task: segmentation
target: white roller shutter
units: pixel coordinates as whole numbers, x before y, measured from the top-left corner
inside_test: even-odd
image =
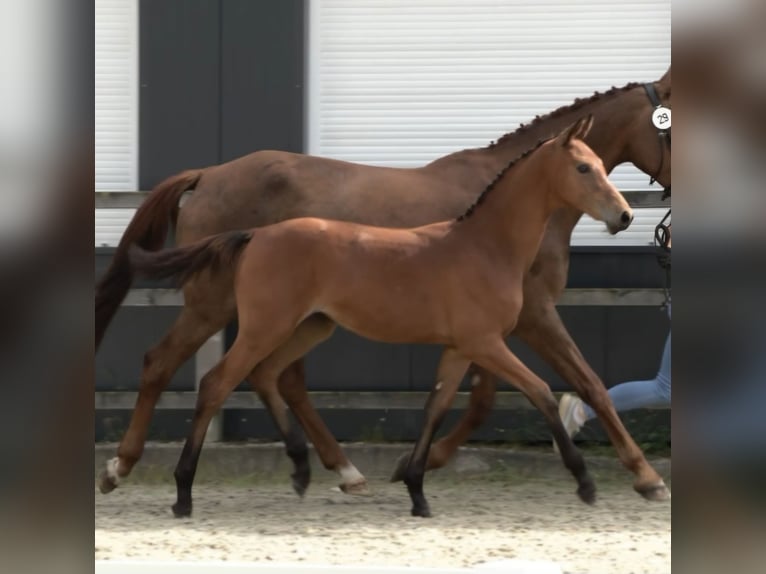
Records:
[[[671,0],[581,0],[310,0],[308,129],[309,153],[376,165],[411,167],[422,165],[450,152],[484,145],[539,114],[545,114],[580,97],[626,83],[660,78],[670,63]],[[603,226],[585,218],[576,231],[573,243],[623,243],[644,244],[651,241],[650,225],[640,225],[613,238],[602,231]],[[649,189],[647,177],[631,166],[618,167],[611,178],[620,189]],[[638,218],[646,221],[654,215],[647,211]]]
[[[95,183],[97,191],[134,191],[138,189],[138,168],[137,164],[138,130],[138,0],[95,0]]]

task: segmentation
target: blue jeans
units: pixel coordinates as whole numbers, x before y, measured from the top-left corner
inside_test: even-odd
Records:
[[[622,383],[610,388],[608,392],[616,410],[620,412],[637,408],[670,406],[671,402],[671,333],[667,337],[658,373],[654,379]],[[588,420],[596,417],[595,412],[587,405],[583,406]]]

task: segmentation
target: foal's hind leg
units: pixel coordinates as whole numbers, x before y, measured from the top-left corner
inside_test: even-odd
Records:
[[[291,424],[287,412],[287,407],[279,393],[275,383],[261,384],[256,383],[260,378],[258,372],[260,364],[251,373],[248,378],[262,402],[269,412],[283,440],[288,457],[293,461],[294,471],[291,475],[293,490],[302,497],[310,484],[311,474],[306,438],[301,428]]]
[[[558,404],[548,385],[525,366],[508,348],[502,338],[498,336],[497,340],[483,341],[479,345],[475,340],[471,345],[471,351],[465,351],[473,360],[520,389],[527,397],[544,415],[551,429],[554,439],[558,445],[564,464],[577,480],[579,497],[585,502],[591,504],[595,501],[595,484],[587,471],[583,457],[566,431],[558,412]]]
[[[423,491],[423,482],[426,464],[432,439],[446,413],[453,401],[459,385],[471,362],[452,348],[446,348],[443,353],[439,364],[436,383],[429,397],[425,407],[425,418],[421,434],[408,461],[403,479],[408,489],[413,505],[411,511],[412,516],[431,517],[431,512]]]
[[[635,476],[634,489],[649,500],[667,500],[671,495],[661,477],[648,462],[643,453],[627,431],[615,410],[604,384],[592,370],[567,332],[556,309],[551,306],[524,309],[515,333],[552,366],[578,393],[594,410],[616,450],[621,461]]]
[[[426,471],[441,468],[450,460],[460,446],[466,442],[473,431],[484,423],[493,408],[496,392],[496,380],[489,372],[480,367],[473,367],[476,372],[471,378],[471,387],[469,405],[455,427],[447,434],[432,444],[430,449],[426,466]],[[390,480],[396,482],[404,479],[404,474],[406,470],[410,455],[405,453],[397,460],[395,468]]]
[[[297,321],[293,322],[283,314],[281,318],[275,314],[262,317],[262,323],[269,326],[268,330],[257,326],[253,326],[253,322],[242,317],[242,312],[240,307],[240,330],[236,339],[224,358],[203,377],[201,381],[192,426],[175,471],[177,490],[177,500],[173,507],[173,511],[176,517],[190,516],[192,509],[192,486],[200,454],[207,429],[212,418],[220,409],[231,392],[269,353],[288,338]]]
[[[99,477],[99,487],[102,493],[108,493],[118,486],[120,480],[128,476],[133,467],[142,455],[152,415],[158,399],[179,367],[211,336],[224,327],[233,315],[234,309],[217,308],[213,313],[206,309],[202,312],[193,306],[187,304],[169,331],[159,344],[146,353],[136,405],[131,416],[131,420],[118,448],[117,457],[110,459]]]
[[[335,323],[326,316],[318,314],[305,319],[295,330],[288,341],[282,345],[256,367],[249,378],[264,403],[282,404],[279,395],[285,400],[314,445],[320,459],[325,467],[338,473],[342,480],[340,487],[342,491],[351,494],[368,494],[366,479],[348,459],[310,402],[306,389],[302,361],[296,361],[314,347],[329,337],[335,329]],[[296,467],[297,477],[294,477],[294,487],[300,495],[301,474]],[[285,423],[276,423],[287,425],[287,418],[281,409]],[[288,434],[286,427],[282,432],[283,436]],[[278,380],[278,392],[274,384]],[[306,487],[309,478],[306,474]]]

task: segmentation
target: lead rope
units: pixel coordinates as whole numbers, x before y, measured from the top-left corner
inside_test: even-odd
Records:
[[[655,228],[654,239],[655,246],[660,250],[657,257],[658,263],[665,271],[664,300],[661,306],[661,310],[666,311],[671,299],[670,292],[671,254],[670,242],[671,240],[671,209],[668,209],[666,214]]]

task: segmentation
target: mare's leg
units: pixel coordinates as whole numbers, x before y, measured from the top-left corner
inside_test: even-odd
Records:
[[[595,484],[587,471],[583,457],[566,431],[559,415],[557,402],[548,385],[525,366],[508,348],[502,338],[498,336],[496,340],[482,341],[480,345],[472,342],[470,352],[465,351],[473,360],[520,389],[527,397],[544,415],[551,429],[554,439],[558,445],[564,464],[577,480],[579,497],[585,502],[590,504],[595,501]]]
[[[349,460],[310,402],[305,385],[302,362],[298,360],[314,347],[329,337],[335,329],[335,323],[325,315],[315,314],[304,320],[291,335],[290,339],[259,364],[249,378],[255,389],[264,402],[271,401],[281,405],[280,395],[286,402],[314,445],[320,459],[325,467],[338,473],[342,480],[340,487],[342,491],[352,494],[368,494],[366,479]],[[269,395],[270,399],[265,399],[264,395]]]
[[[160,343],[146,353],[137,400],[129,425],[118,447],[117,457],[110,459],[99,477],[99,487],[102,493],[111,492],[130,472],[142,455],[152,415],[158,399],[179,367],[194,354],[205,341],[227,324],[234,314],[234,307],[226,305],[226,297],[222,297],[217,307],[212,308],[187,302],[176,321]]]
[[[413,505],[411,511],[412,516],[431,517],[431,512],[423,492],[423,481],[429,450],[433,437],[452,402],[462,379],[471,362],[452,348],[446,348],[443,353],[439,364],[436,383],[429,397],[425,407],[425,418],[421,434],[410,456],[403,480],[407,486]]]
[[[553,305],[541,305],[534,307],[524,307],[517,327],[514,332],[554,368],[558,374],[571,385],[585,402],[591,406],[601,422],[623,465],[635,474],[634,489],[647,499],[654,500],[667,500],[670,494],[662,479],[647,461],[643,453],[625,428],[616,411],[603,382],[590,367],[565,328],[557,311]]]
[[[434,442],[431,446],[426,464],[426,471],[443,467],[451,458],[460,446],[466,442],[472,432],[484,423],[493,408],[496,392],[496,381],[490,373],[480,367],[472,367],[475,372],[471,379],[471,388],[468,408],[459,420],[456,426],[446,435]],[[392,482],[403,480],[410,454],[405,453],[397,461],[394,472],[391,477]]]

